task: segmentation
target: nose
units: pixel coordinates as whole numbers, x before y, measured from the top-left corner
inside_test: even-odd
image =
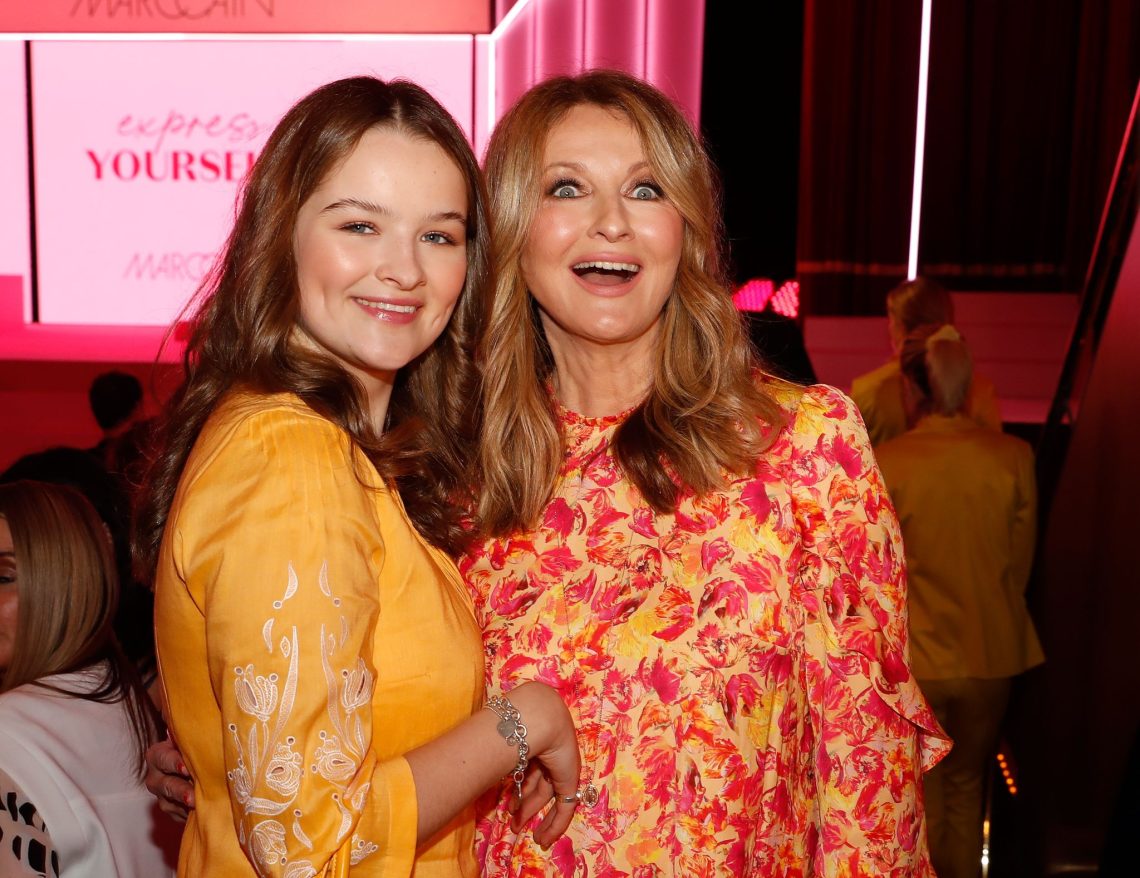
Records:
[[[415,241],[400,241],[389,238],[381,249],[380,256],[375,272],[377,278],[384,283],[393,285],[401,290],[409,291],[425,283],[425,275]]]
[[[597,212],[591,228],[591,234],[605,239],[610,242],[614,242],[628,238],[633,234],[624,198],[619,194],[601,196],[596,200]]]

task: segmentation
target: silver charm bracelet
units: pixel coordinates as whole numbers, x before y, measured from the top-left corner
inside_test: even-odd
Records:
[[[517,708],[505,696],[491,696],[483,706],[492,711],[499,719],[497,730],[509,745],[518,745],[518,761],[510,776],[513,781],[518,799],[522,800],[522,787],[529,760],[528,756],[530,748],[526,740],[527,729]]]

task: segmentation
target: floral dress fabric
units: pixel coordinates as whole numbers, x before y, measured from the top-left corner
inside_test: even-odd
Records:
[[[557,686],[574,714],[583,756],[583,777],[600,792],[596,807],[579,806],[570,831],[545,853],[527,832],[512,834],[504,800],[480,816],[477,853],[487,876],[930,876],[919,779],[950,747],[908,669],[904,558],[899,529],[854,403],[831,387],[798,388],[772,381],[767,388],[789,411],[789,420],[752,474],[704,497],[685,496],[675,515],[656,515],[622,474],[608,446],[622,416],[594,419],[560,410],[566,450],[559,488],[535,531],[487,542],[460,562],[483,627],[489,686],[506,690],[531,678]]]

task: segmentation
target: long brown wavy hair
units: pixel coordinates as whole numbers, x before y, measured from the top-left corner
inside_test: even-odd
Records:
[[[122,651],[111,628],[119,600],[119,585],[111,537],[89,500],[69,486],[24,480],[0,485],[0,518],[5,519],[11,532],[17,581],[18,619],[11,662],[0,676],[0,693],[31,683],[68,696],[103,702],[124,702],[136,742],[136,768],[141,774],[145,750],[163,727],[136,669]],[[94,691],[75,691],[45,682],[43,678],[87,669],[105,662],[106,673]]]
[[[521,273],[520,258],[541,196],[545,148],[550,131],[576,106],[587,104],[606,108],[628,119],[638,133],[655,176],[684,221],[682,252],[674,287],[662,314],[652,386],[647,398],[618,429],[613,443],[618,461],[652,507],[659,512],[673,512],[684,490],[703,494],[722,485],[726,473],[748,474],[784,419],[783,409],[756,384],[756,364],[725,275],[719,181],[704,147],[678,108],[659,89],[621,71],[595,71],[547,80],[527,91],[499,122],[489,143],[485,164],[493,226],[495,285],[490,314],[478,347],[484,405],[480,460],[484,482],[478,510],[486,531],[497,536],[534,525],[553,492],[563,457],[563,441],[545,384],[554,366],[536,307]]]
[[[447,111],[422,88],[408,81],[355,77],[326,84],[299,101],[279,122],[245,181],[233,230],[214,269],[199,290],[192,332],[184,353],[185,380],[165,408],[154,458],[135,512],[133,546],[137,575],[152,582],[163,531],[182,469],[206,419],[227,392],[238,387],[265,393],[292,392],[319,414],[342,427],[388,483],[398,488],[413,523],[431,543],[456,554],[469,537],[459,512],[471,493],[469,474],[476,418],[476,376],[469,352],[487,297],[490,251],[486,198],[478,163],[461,129]],[[301,205],[368,131],[381,126],[439,145],[455,162],[467,182],[467,271],[464,289],[445,333],[416,361],[399,371],[388,409],[388,428],[379,436],[368,420],[362,385],[330,356],[303,348],[291,339],[297,320],[299,295],[292,234]]]

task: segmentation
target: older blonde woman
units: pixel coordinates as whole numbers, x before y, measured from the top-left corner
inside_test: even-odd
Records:
[[[509,687],[536,678],[557,686],[574,713],[584,760],[580,787],[589,796],[566,835],[546,854],[514,830],[506,808],[492,809],[480,824],[480,855],[486,875],[929,875],[919,775],[948,747],[908,668],[905,576],[899,530],[860,419],[851,401],[829,386],[797,387],[764,375],[753,361],[722,272],[719,212],[710,161],[683,116],[658,90],[624,73],[596,72],[540,83],[524,95],[497,126],[486,158],[498,271],[491,315],[480,350],[485,384],[480,515],[491,537],[459,565],[476,598],[491,686]]]

